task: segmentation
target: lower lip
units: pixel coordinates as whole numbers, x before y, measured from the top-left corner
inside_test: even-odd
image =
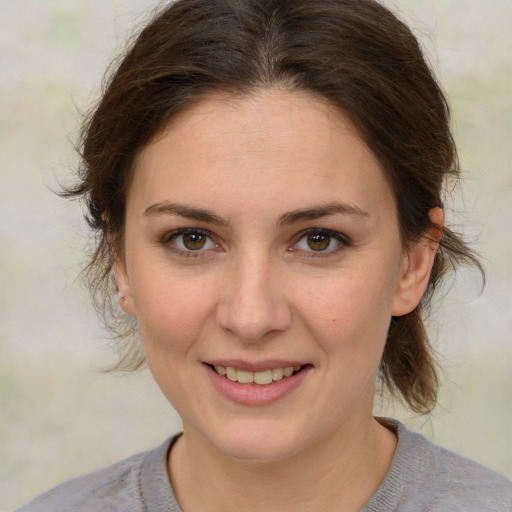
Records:
[[[310,372],[312,368],[311,366],[306,366],[297,373],[267,385],[245,384],[234,382],[225,377],[219,375],[209,366],[205,364],[204,366],[210,379],[216,390],[220,392],[224,397],[236,403],[251,406],[267,405],[277,401],[289,394],[301,384]]]

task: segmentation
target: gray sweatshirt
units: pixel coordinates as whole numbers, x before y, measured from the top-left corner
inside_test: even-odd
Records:
[[[392,462],[384,481],[360,512],[455,512],[512,512],[512,482],[474,462],[434,445],[419,434],[408,431],[400,422],[392,421],[398,437],[398,445]],[[69,481],[47,492],[14,512],[182,512],[169,481],[166,466],[166,456],[172,439],[151,451],[138,454],[102,470]]]

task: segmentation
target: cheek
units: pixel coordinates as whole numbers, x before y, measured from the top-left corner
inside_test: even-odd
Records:
[[[189,373],[194,368],[197,362],[196,352],[201,340],[212,309],[212,297],[201,283],[189,283],[176,277],[162,279],[162,273],[158,279],[146,279],[136,290],[138,325],[141,341],[147,364],[154,378],[164,395],[177,411],[185,411],[191,407],[199,410],[202,406],[202,394],[196,389],[194,380]]]
[[[391,317],[392,296],[391,285],[386,277],[375,272],[365,272],[357,273],[353,271],[345,273],[342,272],[334,278],[327,281],[321,286],[313,289],[309,286],[310,293],[302,296],[300,308],[305,321],[323,347],[330,355],[337,354],[341,357],[365,358],[370,351],[379,359],[384,346]]]
[[[205,282],[198,279],[185,279],[176,275],[167,276],[162,273],[157,272],[140,276],[135,287],[135,303],[141,340],[148,359],[152,357],[153,352],[160,354],[164,352],[174,353],[188,351],[192,344],[197,338],[211,314],[214,302],[213,291]]]

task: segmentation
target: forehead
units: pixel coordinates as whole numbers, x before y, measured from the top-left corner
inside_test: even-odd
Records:
[[[216,93],[194,102],[174,117],[153,139],[149,146],[169,136],[176,140],[180,138],[181,142],[200,143],[194,153],[200,150],[200,155],[218,148],[215,153],[221,155],[226,148],[231,154],[238,148],[231,144],[239,142],[244,145],[245,152],[249,157],[251,150],[285,151],[300,141],[307,142],[308,150],[319,149],[311,154],[317,157],[320,152],[326,155],[325,146],[333,144],[338,146],[345,141],[351,144],[366,148],[355,127],[346,115],[322,97],[306,91],[288,91],[274,88],[254,90],[249,94]],[[261,142],[265,142],[265,148],[260,147]]]
[[[390,193],[378,160],[365,144],[348,117],[325,101],[310,93],[273,90],[261,90],[245,96],[218,94],[199,101],[175,117],[143,150],[138,157],[129,199],[160,201],[180,199],[166,196],[179,194],[202,201],[215,201],[213,196],[219,197],[219,202],[231,194],[230,204],[252,204],[263,198],[284,206],[287,201],[310,202],[315,198],[334,201],[347,198],[365,205],[373,202],[382,191]]]

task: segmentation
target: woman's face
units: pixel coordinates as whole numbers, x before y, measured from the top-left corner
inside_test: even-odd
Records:
[[[414,309],[416,298],[407,293],[409,259],[401,246],[394,198],[378,161],[361,140],[347,118],[310,94],[268,90],[241,97],[217,95],[199,102],[181,114],[141,152],[127,198],[124,258],[115,263],[123,310],[136,316],[147,362],[162,391],[181,416],[186,437],[198,436],[218,451],[236,458],[256,460],[281,460],[328,439],[338,438],[371,422],[374,385],[391,317]]]

